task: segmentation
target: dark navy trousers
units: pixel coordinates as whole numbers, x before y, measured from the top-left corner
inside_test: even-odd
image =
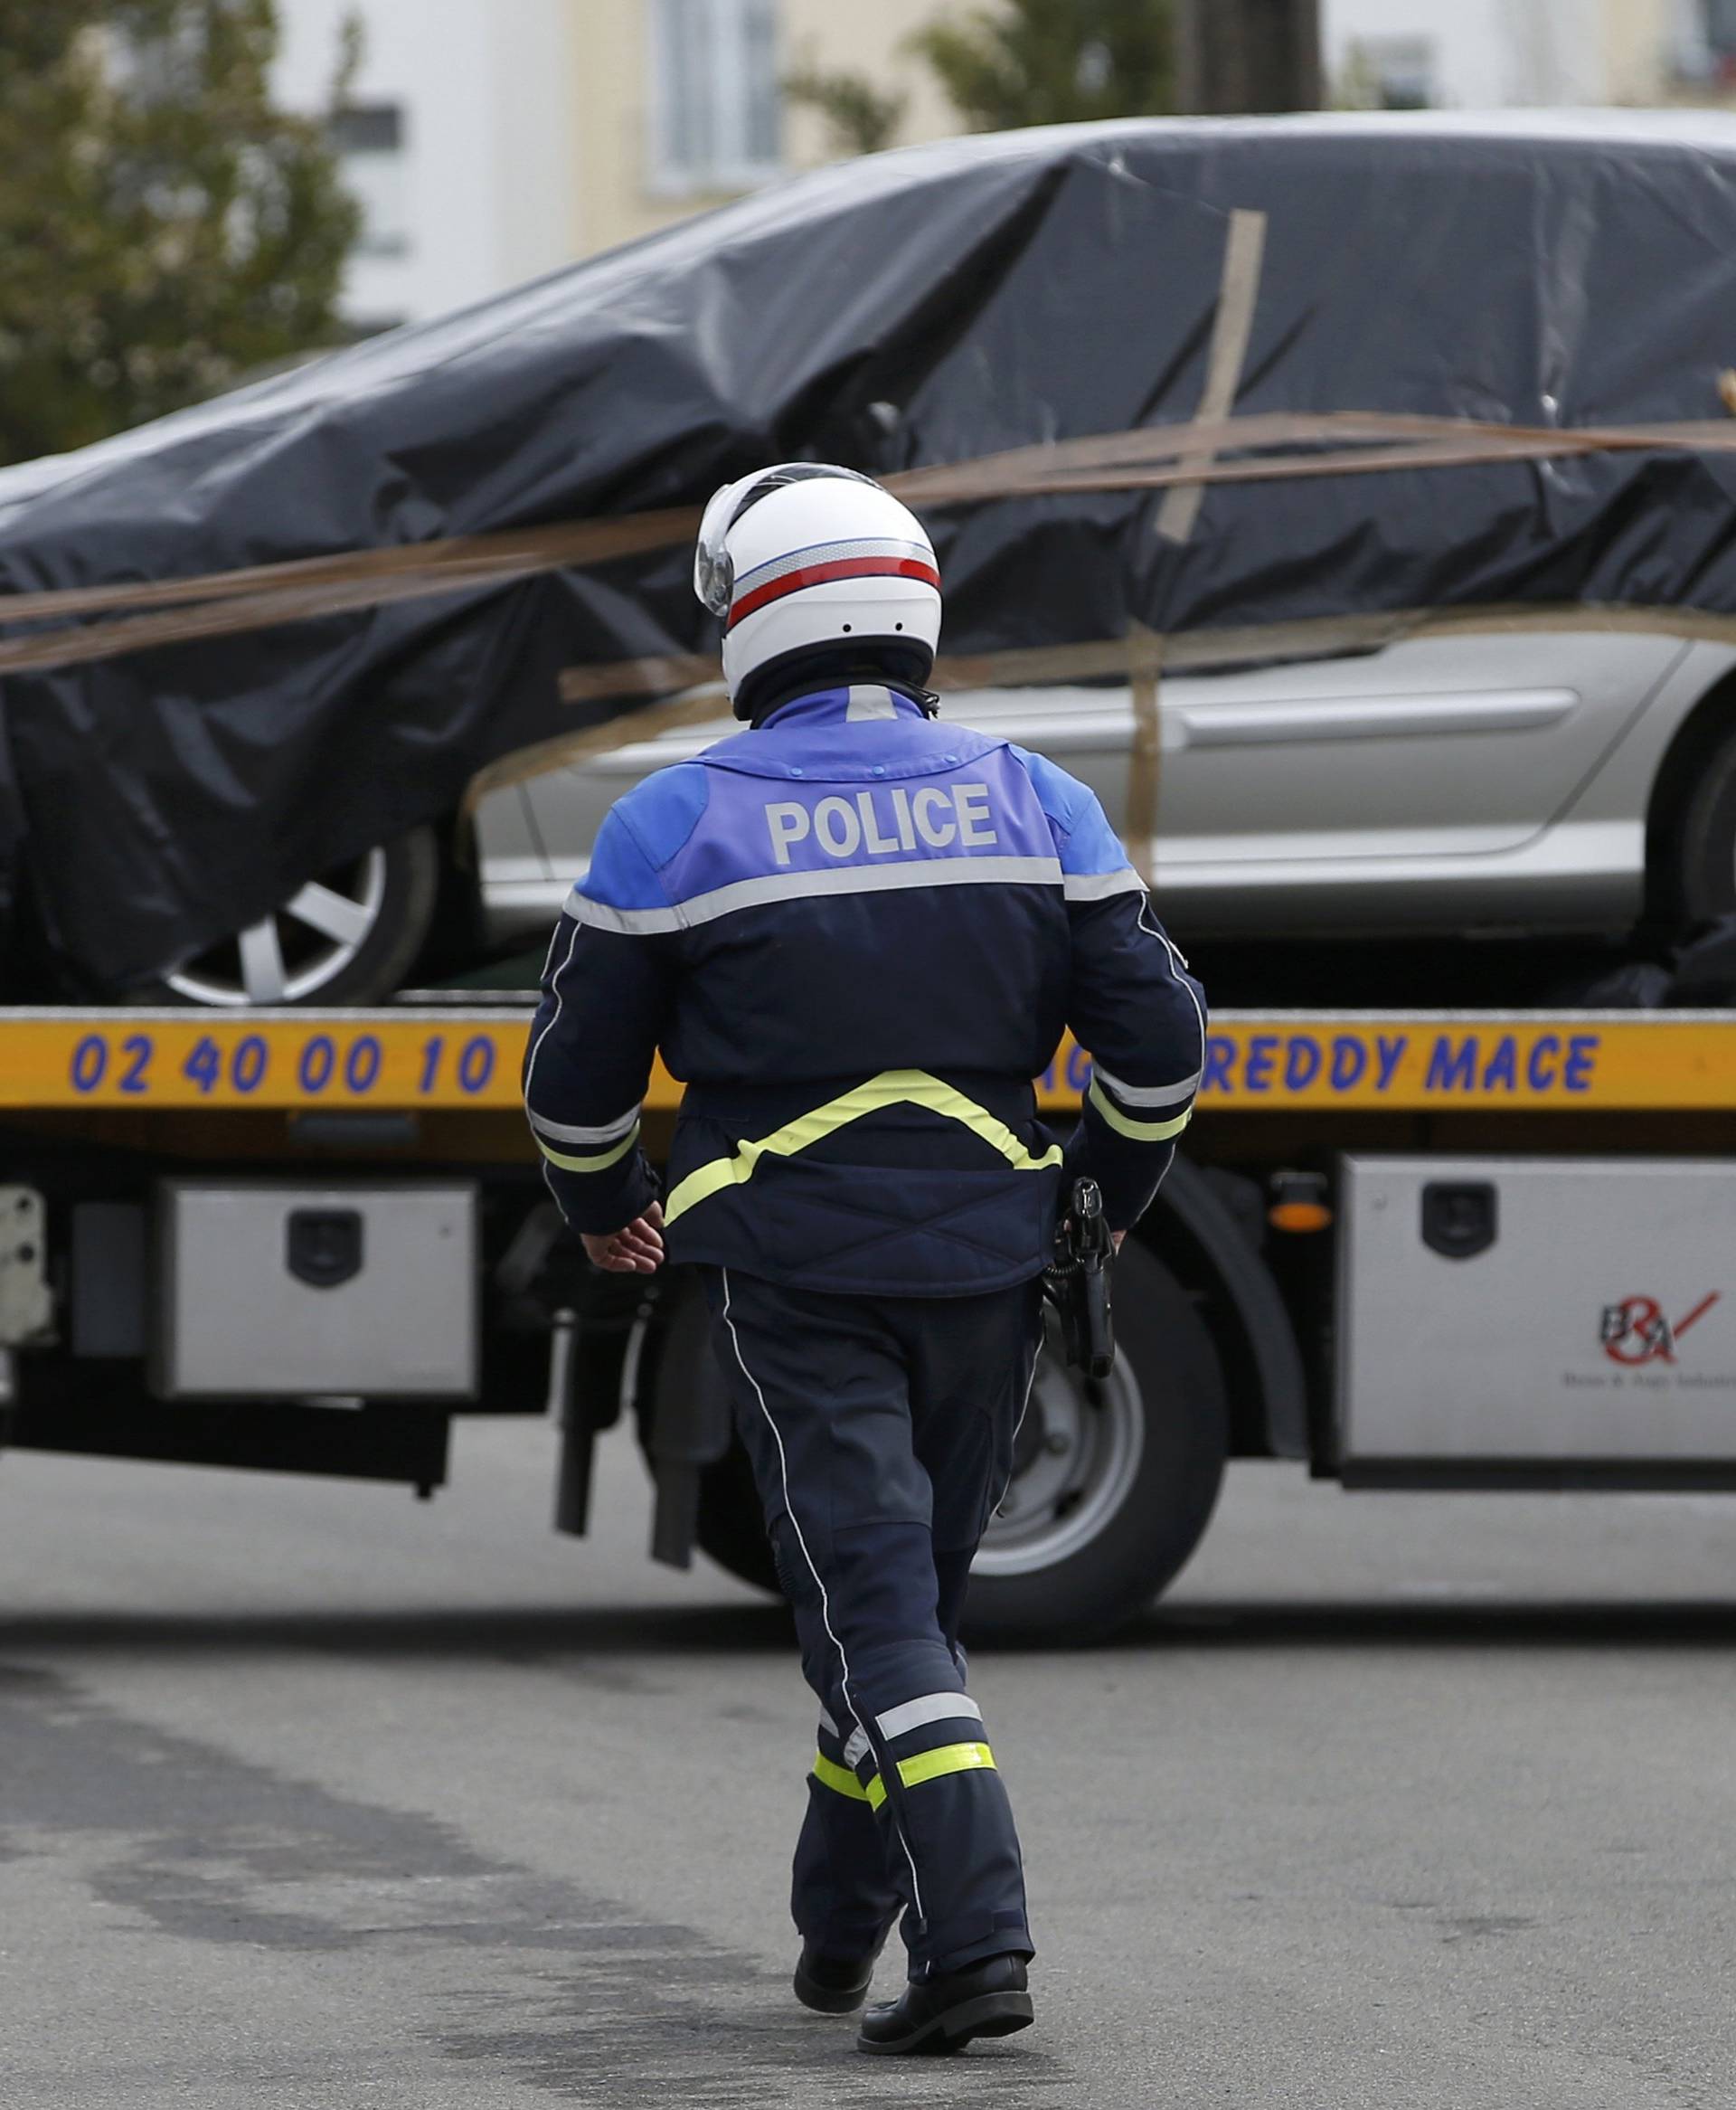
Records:
[[[780,1580],[795,1611],[805,1673],[821,1705],[818,1746],[795,1862],[792,1912],[803,1939],[828,1955],[856,1959],[876,1948],[901,1911],[912,1977],[955,1970],[995,1954],[1032,1954],[1020,1848],[1007,1796],[958,1641],[972,1556],[1010,1476],[1014,1433],[1028,1396],[1042,1321],[1039,1283],[967,1297],[907,1298],[831,1295],[797,1290],[720,1268],[704,1270],[717,1353],[762,1500]]]

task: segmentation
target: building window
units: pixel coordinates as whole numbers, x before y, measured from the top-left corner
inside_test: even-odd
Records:
[[[1437,57],[1433,43],[1425,37],[1364,37],[1354,41],[1349,53],[1348,80],[1349,98],[1356,107],[1390,110],[1424,109],[1433,107],[1438,98]]]
[[[1679,10],[1678,72],[1689,80],[1727,82],[1736,78],[1736,0],[1684,0]]]
[[[396,103],[352,104],[335,112],[330,121],[333,144],[340,156],[344,185],[363,208],[363,222],[356,254],[373,257],[404,256],[411,247],[403,109]]]
[[[653,107],[651,176],[654,189],[673,193],[747,189],[778,174],[781,160],[776,0],[655,0],[651,10]]]

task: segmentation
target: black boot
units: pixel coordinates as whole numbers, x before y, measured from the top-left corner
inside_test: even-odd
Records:
[[[794,1992],[802,2004],[817,2012],[840,2015],[852,2013],[863,2007],[869,1990],[879,1949],[863,1958],[842,1959],[820,1953],[805,1944],[793,1978]]]
[[[943,2053],[957,2049],[976,2037],[1008,2035],[1030,2025],[1034,2016],[1024,1957],[1002,1954],[944,1976],[911,1982],[896,2002],[873,2007],[864,2018],[856,2043],[860,2051],[881,2054]]]

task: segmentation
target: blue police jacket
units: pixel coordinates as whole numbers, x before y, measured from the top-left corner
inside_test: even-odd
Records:
[[[1033,1277],[1048,1260],[1064,1179],[1084,1171],[1099,1180],[1111,1224],[1127,1227],[1149,1203],[1190,1114],[1204,1060],[1204,1002],[1092,792],[1043,757],[928,715],[915,695],[895,687],[852,686],[798,696],[754,729],[652,775],[615,804],[555,932],[525,1064],[525,1102],[552,1192],[575,1229],[612,1233],[662,1197],[668,1258],[726,1265],[788,1285],[848,1293],[953,1295],[986,1292]],[[1069,1026],[1094,1061],[1080,1123],[1064,1148],[1037,1118],[1033,1086]],[[639,1148],[641,1106],[657,1050],[685,1089],[662,1189]]]

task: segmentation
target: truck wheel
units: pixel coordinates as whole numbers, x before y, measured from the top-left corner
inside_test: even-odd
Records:
[[[1678,838],[1676,882],[1681,906],[1689,925],[1712,922],[1736,912],[1736,741],[1728,741],[1707,758],[1684,811]]]
[[[1212,1513],[1228,1452],[1228,1418],[1223,1374],[1208,1329],[1182,1285],[1146,1247],[1129,1240],[1118,1264],[1115,1301],[1118,1359],[1110,1378],[1098,1385],[1063,1364],[1054,1330],[1046,1339],[1015,1448],[1014,1476],[974,1564],[965,1639],[1075,1642],[1100,1638],[1143,1610],[1173,1580],[1194,1550]]]
[[[422,827],[309,883],[263,922],[215,944],[163,979],[150,994],[158,1000],[219,1008],[371,1003],[389,997],[401,987],[429,936],[439,887],[439,854],[433,830]]]
[[[1069,1643],[1100,1638],[1154,1600],[1189,1559],[1211,1519],[1229,1447],[1223,1375],[1209,1331],[1187,1293],[1156,1256],[1130,1240],[1117,1267],[1118,1368],[1100,1386],[1065,1367],[1053,1334],[1046,1342],[1015,1448],[1014,1477],[975,1563],[966,1627],[967,1640]],[[738,1578],[775,1592],[775,1572],[745,1454],[733,1444],[702,1481],[697,1535],[703,1551]],[[701,1323],[672,1331],[658,1382],[703,1383],[715,1381]]]
[[[758,1495],[746,1452],[733,1441],[724,1457],[705,1470],[702,1477],[696,1535],[701,1548],[717,1564],[742,1582],[773,1594],[781,1594]]]
[[[646,1416],[656,1419],[662,1403],[678,1399],[685,1409],[698,1394],[707,1402],[700,1419],[727,1430],[731,1419],[726,1390],[712,1346],[710,1314],[697,1280],[686,1271],[676,1271],[682,1280],[671,1283],[671,1301],[648,1366],[641,1377],[641,1442],[648,1458],[654,1450],[646,1432]],[[701,1470],[695,1535],[700,1548],[723,1569],[743,1582],[777,1595],[779,1589],[759,1496],[746,1452],[731,1436],[722,1456]]]

